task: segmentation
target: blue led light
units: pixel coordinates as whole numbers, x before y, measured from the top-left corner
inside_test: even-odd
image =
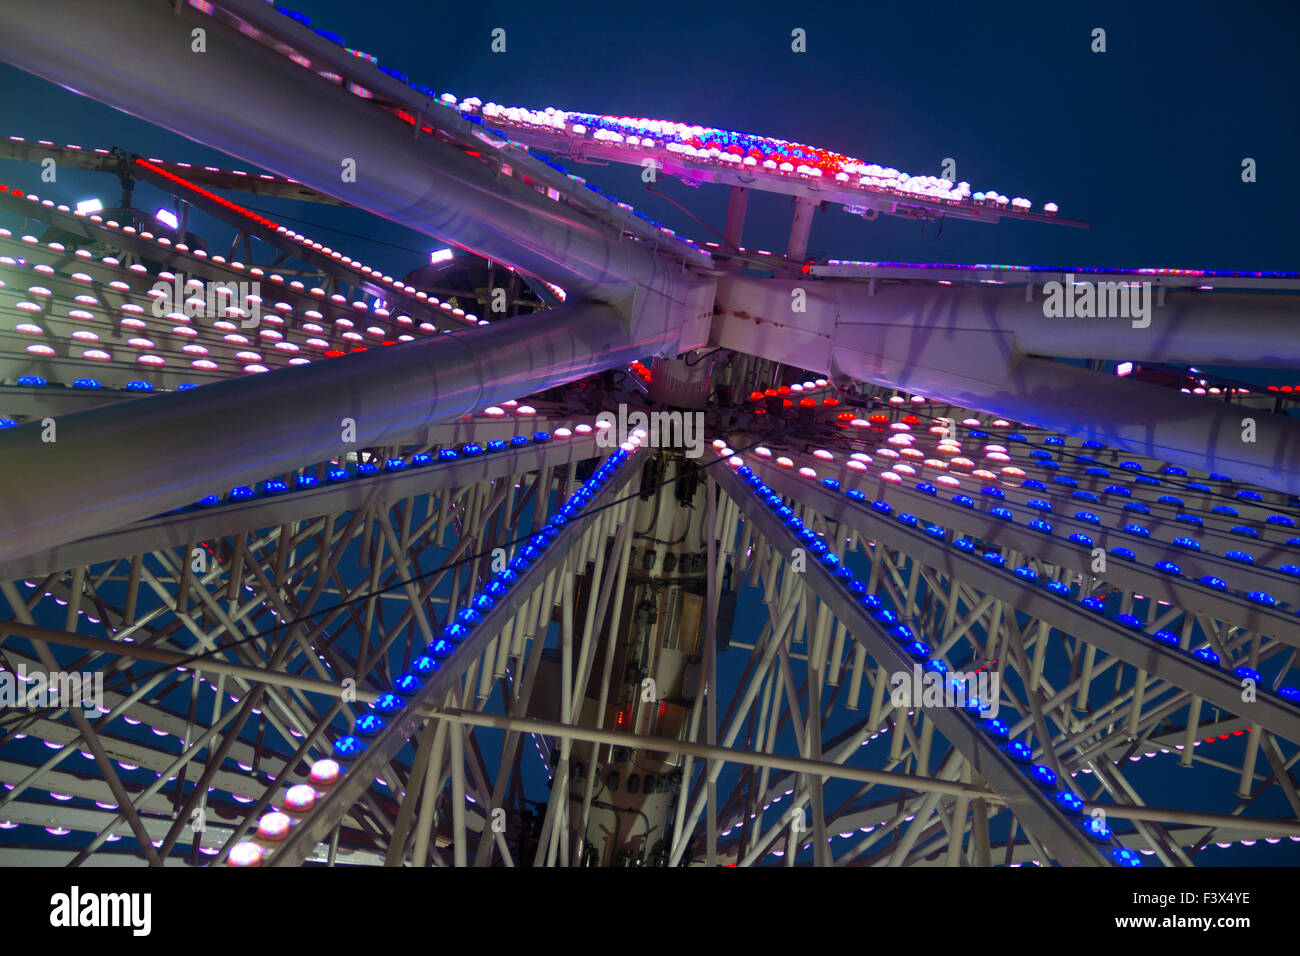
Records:
[[[1236,534],[1242,536],[1258,539],[1260,536],[1258,531],[1252,527],[1238,525],[1230,528],[1230,533]]]
[[[874,616],[880,622],[888,626],[892,626],[898,622],[897,615],[890,609],[881,607],[876,612]]]
[[[1002,720],[989,718],[983,721],[981,726],[994,737],[1005,738],[1009,735],[1009,729],[1006,723]]]
[[[509,563],[509,568],[518,573],[523,573],[530,567],[530,559],[520,554],[513,558]]]
[[[1164,495],[1157,499],[1159,503],[1172,505],[1181,508],[1185,505],[1183,499],[1170,495]]]
[[[102,388],[102,384],[97,380],[93,378],[76,378],[73,383],[73,387],[87,389],[97,389]]]
[[[1084,547],[1092,548],[1094,543],[1093,539],[1089,536],[1080,532],[1069,534],[1069,540]]]
[[[1266,523],[1287,527],[1295,527],[1295,522],[1292,518],[1278,514],[1272,514],[1265,518]]]
[[[1066,443],[1063,438],[1056,436],[1049,436],[1044,439],[1044,444],[1055,446],[1062,446]]]
[[[407,464],[404,459],[397,457],[391,457],[385,460],[384,467],[386,471],[396,471],[405,468]]]
[[[1000,567],[1005,566],[1006,560],[1004,556],[996,552],[989,551],[984,553],[982,556],[985,561]]]
[[[489,593],[482,593],[474,597],[472,603],[473,607],[477,610],[484,613],[492,609],[495,605],[496,601]]]
[[[833,478],[826,478],[821,481],[823,485],[832,490],[839,490],[842,484],[837,480]]]
[[[1128,867],[1141,867],[1143,864],[1141,857],[1136,851],[1122,847],[1116,847],[1111,850],[1111,857],[1118,865]]]
[[[1227,476],[1220,473],[1211,472],[1208,477],[1212,480],[1227,482],[1231,482],[1233,480]]]
[[[520,547],[517,554],[517,559],[521,558],[528,562],[534,562],[540,555],[540,549],[534,546],[531,542]],[[514,566],[512,561],[512,567]]]
[[[379,696],[372,705],[373,709],[381,713],[391,714],[401,709],[405,704],[401,697],[393,693],[386,693]]]
[[[530,444],[529,439],[524,436],[515,436],[509,440],[512,447],[522,447]]]
[[[847,497],[859,502],[866,502],[866,495],[861,491],[857,489],[848,489],[845,493]]]
[[[911,628],[904,624],[897,624],[889,630],[889,634],[897,640],[904,643],[912,641],[915,637],[914,633]]]
[[[1089,596],[1080,599],[1079,603],[1085,608],[1097,613],[1104,613],[1105,609],[1105,603],[1103,599]]]
[[[474,443],[470,443],[462,446],[460,453],[467,457],[471,457],[479,455],[483,453],[483,448],[479,445]]]
[[[1095,466],[1091,466],[1084,470],[1086,475],[1098,477],[1109,477],[1110,473],[1107,469]]]
[[[1059,595],[1068,597],[1071,593],[1071,587],[1063,582],[1051,581],[1045,585],[1047,589]]]
[[[908,513],[901,513],[897,515],[897,519],[901,522],[909,526],[914,526],[919,522],[915,515]]]
[[[820,557],[821,562],[829,567],[834,568],[840,564],[840,557],[827,549]]]
[[[177,390],[180,391],[190,390],[195,388],[198,386],[194,383],[181,383],[177,385]]]
[[[1004,499],[1006,496],[1004,491],[999,488],[990,486],[981,488],[981,494],[1000,499]]]
[[[1131,511],[1142,514],[1150,514],[1150,509],[1145,503],[1133,501],[1135,502],[1127,502],[1122,506],[1124,510]]]
[[[1152,486],[1158,486],[1162,484],[1161,479],[1144,475],[1137,475],[1134,480],[1136,484],[1140,484]]]
[[[1078,488],[1078,481],[1072,477],[1061,475],[1053,476],[1051,480],[1054,483],[1065,487],[1074,488]]]
[[[1174,546],[1193,551],[1199,551],[1201,548],[1200,542],[1195,539],[1188,537],[1176,537],[1171,542]]]
[[[927,483],[918,483],[915,487],[917,491],[932,496],[937,496],[937,489],[933,484]]]
[[[877,596],[873,594],[866,594],[859,599],[859,603],[869,610],[873,611],[881,609],[883,605],[882,600]]]
[[[382,718],[373,713],[365,713],[356,718],[355,728],[355,732],[361,736],[372,737],[378,734],[384,729],[386,725]]]
[[[1255,603],[1265,606],[1272,607],[1276,606],[1276,598],[1264,591],[1250,591],[1245,594],[1247,599]]]
[[[1165,466],[1162,470],[1163,473],[1170,476],[1186,476],[1187,474],[1186,470],[1182,468],[1174,466]]]
[[[829,548],[824,541],[819,539],[812,542],[809,546],[809,550],[815,555],[819,557],[829,552]]]
[[[993,507],[989,512],[991,515],[1000,519],[1010,521],[1014,520],[1014,515],[1009,509],[1001,507]]]
[[[237,500],[247,499],[253,497],[253,489],[244,485],[231,489],[230,498]]]
[[[878,512],[882,514],[890,514],[893,508],[886,502],[882,500],[877,500],[872,503],[871,507]]]
[[[1288,686],[1278,687],[1276,694],[1294,703],[1300,704],[1300,689]]]
[[[1231,550],[1225,553],[1225,558],[1241,563],[1253,564],[1254,560],[1253,556],[1246,552],[1238,550]]]
[[[493,453],[506,450],[508,446],[506,441],[499,439],[495,439],[487,442],[485,448],[488,453]]]
[[[1099,503],[1100,500],[1098,496],[1088,491],[1076,491],[1071,494],[1073,498],[1091,503]]]
[[[273,479],[264,483],[264,491],[268,494],[278,494],[286,492],[289,489],[286,483],[277,479]]]
[[[1021,741],[1014,741],[1006,745],[1006,751],[1012,758],[1018,762],[1026,763],[1032,760],[1032,749],[1025,743]]]
[[[1225,505],[1216,505],[1211,508],[1212,513],[1221,514],[1235,517],[1239,515],[1238,509]]]
[[[953,545],[959,549],[970,552],[975,550],[975,543],[972,539],[965,538],[954,540]]]
[[[1022,488],[1039,491],[1046,491],[1047,488],[1046,484],[1040,481],[1032,479],[1026,479],[1020,483]]]
[[[330,482],[337,482],[347,480],[350,476],[346,470],[341,468],[333,468],[328,471],[327,478]]]
[[[357,473],[361,475],[368,475],[377,473],[378,470],[378,466],[372,462],[365,462],[357,465]]]
[[[932,524],[926,526],[924,530],[927,535],[938,540],[944,540],[946,537],[946,530],[941,526]]]
[[[200,507],[210,507],[217,504],[220,500],[217,495],[208,495],[196,502],[196,505]]]
[[[1041,511],[1053,511],[1053,505],[1049,502],[1045,500],[1036,498],[1027,500],[1026,505]]]
[[[334,741],[332,748],[334,758],[338,761],[345,762],[353,760],[365,750],[367,744],[358,737],[353,735],[347,735]]]
[[[449,623],[443,627],[443,637],[454,644],[458,644],[466,638],[469,634],[469,628],[463,624],[459,623]]]
[[[1181,567],[1176,563],[1162,560],[1154,564],[1155,569],[1164,573],[1172,575],[1181,575]]]
[[[1198,527],[1202,527],[1204,523],[1203,519],[1196,515],[1190,514],[1179,514],[1175,516],[1175,520],[1180,522]]]
[[[545,443],[551,441],[551,436],[548,432],[542,431],[534,432],[533,439],[532,439],[534,443]]]
[[[1043,765],[1035,765],[1029,769],[1029,775],[1039,784],[1046,787],[1055,787],[1057,780],[1057,774],[1047,766]]]
[[[948,672],[948,667],[943,661],[936,659],[924,661],[923,668],[926,671],[943,675]]]
[[[1123,526],[1122,530],[1127,533],[1138,536],[1145,537],[1150,537],[1150,530],[1144,526],[1139,524],[1131,523]]]
[[[1028,523],[1028,527],[1033,530],[1049,535],[1053,534],[1053,525],[1042,519],[1033,519]]]
[[[1262,679],[1262,675],[1258,671],[1244,665],[1236,667],[1233,671],[1234,675],[1243,680],[1250,680],[1258,684]]]
[[[1037,581],[1039,576],[1038,572],[1027,566],[1022,566],[1014,569],[1015,574],[1029,581]]]
[[[905,645],[905,649],[915,660],[922,661],[929,657],[930,649],[926,643],[919,641],[913,641]]]
[[[315,486],[320,483],[316,475],[303,474],[296,477],[296,485],[300,488],[307,488]]]
[[[1181,643],[1178,635],[1168,630],[1162,630],[1155,632],[1152,636],[1154,639],[1164,644],[1174,647],[1178,647]]]
[[[418,676],[413,673],[408,673],[398,676],[394,681],[394,690],[399,696],[406,697],[412,696],[420,690],[422,684]]]
[[[472,608],[466,607],[461,609],[457,612],[456,621],[467,629],[471,628],[481,622],[482,618],[480,614]]]
[[[1136,559],[1136,554],[1131,549],[1124,547],[1116,547],[1111,549],[1110,553],[1114,556],[1124,560],[1132,561]]]
[[[1074,516],[1075,519],[1083,522],[1095,524],[1101,524],[1100,519],[1096,514],[1085,511],[1083,512],[1076,512]]]
[[[1118,485],[1108,485],[1104,490],[1103,494],[1109,494],[1124,497],[1131,497],[1131,492],[1128,488]]]
[[[459,459],[459,454],[453,449],[446,448],[440,450],[438,453],[438,459],[441,461],[450,461]]]
[[[968,496],[963,494],[959,494],[952,497],[952,502],[960,506],[968,508],[974,508],[974,500]]]
[[[1111,829],[1099,818],[1091,818],[1091,817],[1081,822],[1081,826],[1088,835],[1095,840],[1101,842],[1107,842],[1111,839],[1112,833]]]
[[[417,675],[426,677],[434,673],[439,669],[439,665],[437,661],[433,656],[424,655],[414,659],[411,664],[412,672]]]
[[[866,584],[859,579],[855,578],[848,583],[848,589],[856,596],[860,597],[866,594]]]
[[[1121,613],[1116,616],[1117,622],[1126,627],[1137,630],[1143,630],[1144,624],[1140,618],[1130,613]]]
[[[1289,576],[1295,576],[1300,577],[1300,566],[1293,564],[1285,564],[1277,568],[1278,571]]]
[[[1062,791],[1055,794],[1055,799],[1058,805],[1071,814],[1082,814],[1084,807],[1084,801],[1075,794],[1068,791]]]
[[[437,638],[428,645],[427,650],[428,654],[433,656],[437,660],[442,660],[449,656],[454,650],[455,646],[451,639],[444,638]]]
[[[1262,495],[1258,492],[1247,489],[1236,492],[1235,498],[1236,497],[1243,500],[1262,501]]]
[[[150,382],[139,380],[134,380],[126,383],[125,388],[127,390],[143,392],[152,392],[154,387]]]

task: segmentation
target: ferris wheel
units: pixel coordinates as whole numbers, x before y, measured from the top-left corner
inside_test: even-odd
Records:
[[[1266,365],[1294,348],[1298,273],[854,261],[808,257],[810,229],[818,213],[1084,228],[1054,205],[771,137],[655,119],[508,106],[429,89],[303,15],[252,0],[53,0],[0,11],[0,60],[236,157],[228,168],[10,136],[0,151],[28,171],[0,193],[0,581],[0,865],[90,862],[248,866],[1197,865],[1216,847],[1299,844],[1300,450],[1291,386],[1259,387],[1197,367]],[[449,244],[394,276],[263,207],[262,198],[354,207]],[[724,229],[688,240],[571,172],[591,163],[638,166],[648,187],[665,178],[730,192]],[[744,246],[747,203],[755,190],[789,196],[794,210],[785,251]],[[115,175],[121,199],[77,202],[40,178],[50,166]],[[1207,796],[1180,808],[1159,801],[1181,767]],[[139,187],[167,194],[163,208],[137,209]]]

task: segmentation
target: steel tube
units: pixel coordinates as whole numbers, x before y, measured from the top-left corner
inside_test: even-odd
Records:
[[[646,244],[619,241],[618,231],[547,198],[517,178],[498,175],[494,168],[455,145],[427,135],[413,136],[413,128],[384,110],[184,3],[178,13],[162,0],[53,0],[0,5],[0,59],[52,82],[402,224],[564,286],[571,293],[608,300],[629,283],[648,283],[673,268]],[[205,29],[206,52],[193,52],[191,30]],[[344,161],[355,161],[355,181],[344,181]],[[302,28],[304,44],[324,41]],[[284,31],[298,27],[285,19]]]
[[[582,304],[551,312],[235,380],[74,413],[57,419],[57,441],[44,442],[39,420],[0,432],[0,562],[91,535],[198,500],[203,496],[373,445],[395,443],[426,425],[448,421],[492,403],[537,391],[656,352],[674,337],[669,331],[635,333],[611,307],[597,304]],[[355,443],[343,442],[343,419],[355,422]]]

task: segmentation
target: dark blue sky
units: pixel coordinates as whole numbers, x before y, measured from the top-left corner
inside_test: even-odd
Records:
[[[933,8],[772,3],[712,4],[481,3],[445,6],[399,0],[365,4],[325,0],[291,0],[318,25],[435,89],[516,105],[616,112],[740,129],[830,148],[917,174],[938,174],[943,157],[956,159],[958,178],[1009,195],[1059,203],[1063,215],[1092,222],[1090,231],[1023,223],[996,226],[949,223],[938,241],[925,242],[916,223],[880,219],[870,224],[835,210],[819,215],[809,252],[840,258],[1043,264],[1275,269],[1298,268],[1300,195],[1291,182],[1300,144],[1299,6],[1280,2],[1249,6],[1203,3],[1053,5],[987,4]],[[12,134],[194,159],[208,152],[9,68],[1,68],[0,130]],[[635,168],[576,167],[590,180],[699,241],[712,238],[669,205],[645,194]],[[783,250],[790,211],[789,199],[759,195],[752,203],[747,245]],[[720,228],[727,198],[721,189],[696,191],[670,181],[666,190]],[[374,234],[416,247],[428,244],[395,228]],[[1258,161],[1258,182],[1241,182],[1241,160],[1249,156]],[[507,53],[490,53],[490,31],[507,29]],[[808,53],[790,52],[792,28],[807,30]],[[1107,53],[1090,52],[1092,28],[1107,30]],[[310,208],[301,216],[332,224],[335,217]]]

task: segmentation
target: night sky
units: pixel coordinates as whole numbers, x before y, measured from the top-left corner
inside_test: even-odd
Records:
[[[644,116],[747,131],[827,148],[911,173],[937,175],[946,156],[973,188],[1058,203],[1062,216],[1091,222],[1090,230],[1015,221],[996,226],[949,221],[938,238],[915,223],[883,217],[869,223],[835,209],[817,215],[808,253],[832,258],[1042,265],[1300,270],[1300,195],[1294,172],[1300,149],[1299,7],[1292,4],[1132,3],[954,5],[777,3],[709,4],[671,0],[654,4],[533,2],[444,4],[294,0],[289,5],[422,85],[503,104]],[[248,166],[7,66],[0,66],[0,133],[220,166]],[[417,267],[437,242],[359,212],[252,197],[246,203],[293,224],[398,277]],[[698,242],[715,238],[674,208],[645,192],[637,168],[570,165],[570,170]],[[36,166],[0,161],[0,180],[67,203],[93,195],[115,202],[116,182],[102,175],[61,169],[57,185],[41,185]],[[744,244],[783,252],[793,204],[789,198],[754,193]],[[660,187],[720,231],[728,198],[725,189],[692,189],[670,179]],[[1184,806],[1201,805],[1170,757],[1130,768],[1134,782],[1164,774],[1156,794]],[[1204,853],[1197,863],[1274,862],[1293,845]],[[1219,812],[1228,812],[1230,784],[1222,773],[1215,780]],[[490,52],[491,30],[507,30],[507,53]],[[806,29],[808,53],[791,52],[791,30]],[[1107,52],[1091,53],[1092,30],[1105,28]],[[1258,182],[1243,183],[1241,163],[1255,158]],[[163,195],[140,185],[136,204],[142,208]],[[342,240],[331,229],[358,234]]]

